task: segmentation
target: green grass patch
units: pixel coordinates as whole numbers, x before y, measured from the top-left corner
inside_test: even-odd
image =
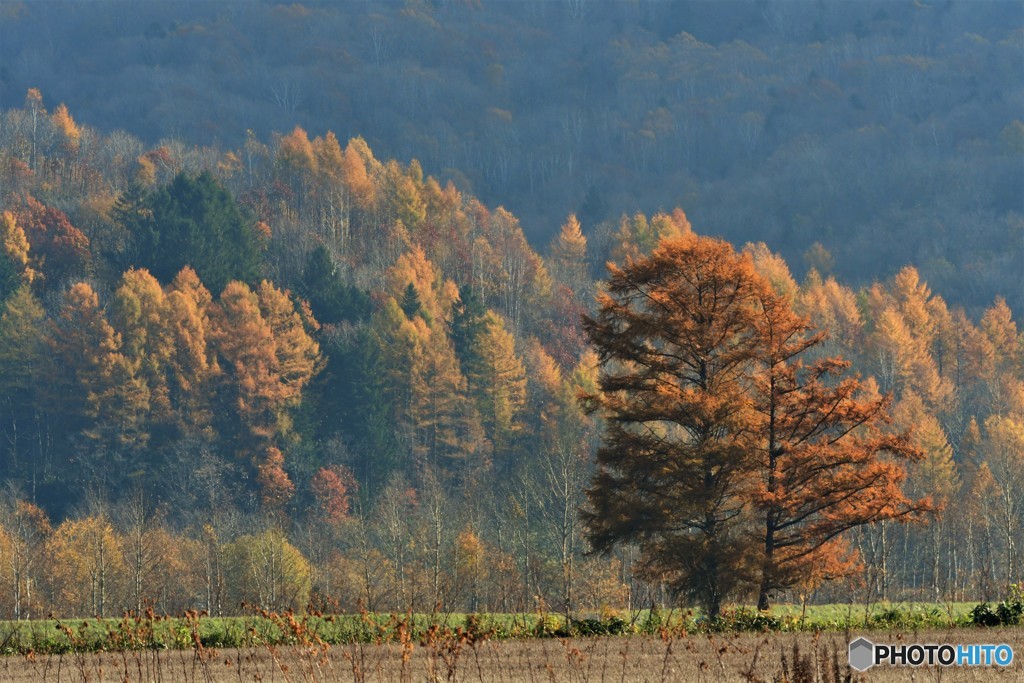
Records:
[[[797,620],[816,630],[841,630],[847,628],[938,628],[954,626],[969,625],[969,615],[977,603],[891,603],[875,603],[866,610],[864,605],[835,604],[817,605],[808,605],[805,614],[802,606],[795,604],[782,604],[774,606],[771,610],[772,615],[785,620]]]
[[[679,609],[582,615],[568,622],[556,614],[356,614],[336,615],[263,613],[239,617],[207,617],[192,613],[183,617],[144,616],[107,619],[0,621],[0,654],[40,654],[157,649],[239,648],[287,645],[416,642],[446,634],[463,634],[471,638],[518,638],[551,637],[738,631],[841,631],[851,629],[882,629],[905,630],[989,625],[978,620],[979,606],[974,603],[880,603],[865,611],[864,605],[777,605],[764,614],[748,607],[726,607],[717,621],[708,620],[695,610]]]
[[[183,617],[152,616],[99,619],[0,621],[0,655],[35,653],[45,654],[154,649],[231,648],[323,643],[330,645],[390,642],[403,639],[422,640],[433,628],[435,632],[455,632],[459,629],[476,637],[499,638],[517,638],[553,635],[564,628],[564,619],[550,615],[523,614],[403,614],[308,615],[263,613],[258,615],[237,617],[209,617],[194,615]]]

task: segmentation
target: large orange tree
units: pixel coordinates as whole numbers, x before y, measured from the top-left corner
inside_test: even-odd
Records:
[[[584,317],[584,327],[600,356],[599,392],[585,397],[585,405],[606,417],[604,440],[597,454],[597,470],[588,493],[589,507],[582,512],[592,546],[606,552],[618,543],[637,543],[644,575],[666,581],[675,593],[687,595],[701,604],[712,618],[717,616],[722,602],[751,570],[749,519],[744,493],[750,482],[750,450],[756,426],[751,396],[752,372],[761,346],[756,314],[764,286],[748,258],[739,258],[726,242],[688,234],[660,244],[649,257],[630,260],[621,268],[609,264],[610,275],[595,318]]]
[[[878,520],[905,517],[927,507],[927,501],[909,501],[900,489],[905,474],[897,459],[917,455],[908,437],[887,429],[888,399],[869,396],[859,379],[841,377],[845,362],[838,359],[804,360],[822,339],[756,271],[749,255],[738,255],[728,243],[688,232],[660,243],[650,256],[627,260],[623,266],[609,265],[610,275],[594,317],[584,317],[584,326],[601,359],[598,391],[583,398],[586,407],[605,416],[605,431],[583,516],[593,548],[605,552],[622,543],[635,543],[640,549],[642,572],[701,604],[712,619],[718,615],[723,599],[746,585],[759,586],[759,605],[767,608],[770,592],[837,573],[855,559],[842,551],[841,534],[852,527]]]
[[[859,560],[843,541],[842,533],[857,526],[887,519],[910,519],[933,507],[929,500],[909,500],[901,490],[906,473],[899,461],[922,457],[910,434],[893,432],[889,412],[891,396],[878,396],[871,383],[846,374],[850,362],[837,358],[814,356],[825,335],[814,332],[807,320],[795,314],[784,297],[765,289],[758,310],[757,330],[761,345],[754,373],[755,441],[750,452],[754,479],[746,494],[756,514],[763,544],[759,571],[758,608],[768,609],[771,592],[801,584],[806,586],[851,572]]]

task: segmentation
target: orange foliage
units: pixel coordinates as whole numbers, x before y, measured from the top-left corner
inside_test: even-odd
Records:
[[[286,175],[297,174],[311,174],[315,172],[317,167],[317,161],[312,144],[305,130],[297,125],[292,132],[282,137],[280,141],[276,162],[280,170]]]
[[[890,398],[875,395],[870,384],[842,375],[850,363],[833,357],[806,363],[802,357],[825,338],[792,310],[791,302],[754,269],[756,251],[738,256],[726,242],[690,234],[662,242],[649,257],[628,259],[623,267],[609,266],[611,275],[596,318],[585,318],[585,328],[600,354],[599,392],[584,395],[585,404],[608,417],[603,445],[598,452],[598,472],[588,493],[592,507],[584,513],[593,546],[606,552],[619,542],[640,542],[643,571],[699,599],[712,616],[747,571],[760,582],[759,606],[766,609],[771,591],[850,572],[854,557],[840,551],[835,538],[849,529],[879,520],[911,517],[931,507],[929,500],[910,500],[901,492],[906,473],[897,460],[921,458],[907,434],[893,434],[888,427]],[[757,517],[762,533],[750,536],[747,510]],[[762,549],[756,562],[750,548]],[[641,227],[640,216],[629,227]],[[893,322],[903,323],[897,310]]]
[[[342,171],[343,182],[355,200],[357,206],[362,210],[369,210],[376,203],[376,187],[373,181],[371,173],[372,165],[375,161],[368,147],[362,138],[355,138],[350,140],[345,150]]]
[[[63,144],[68,151],[77,151],[81,135],[81,131],[73,119],[66,106],[62,102],[52,114],[51,119],[55,128],[63,138]]]
[[[754,401],[760,417],[754,424],[757,442],[755,475],[749,498],[763,519],[764,530],[759,607],[766,610],[771,592],[818,579],[841,576],[852,570],[852,558],[834,551],[834,539],[847,530],[879,520],[911,518],[933,507],[929,499],[911,500],[901,490],[907,474],[898,459],[917,461],[923,456],[908,433],[891,433],[890,396],[880,397],[857,378],[843,376],[850,363],[839,358],[828,358],[805,364],[800,356],[820,343],[823,336],[814,333],[808,322],[796,315],[773,293],[764,296],[759,331],[765,344],[759,359],[762,369],[756,378]]]
[[[289,433],[291,425],[288,411],[298,404],[304,387],[322,366],[319,347],[308,334],[290,298],[265,280],[255,293],[242,283],[233,281],[227,285],[218,302],[211,307],[209,336],[222,360],[221,366],[230,385],[235,407],[243,423],[257,442],[270,440],[276,435]]]
[[[89,239],[77,228],[71,224],[67,216],[58,209],[46,207],[30,196],[26,196],[20,206],[16,207],[14,213],[17,224],[23,228],[30,244],[39,270],[45,273],[52,282],[59,282],[68,276],[81,272],[90,259],[89,248]]]
[[[322,468],[315,474],[311,483],[311,487],[326,520],[330,524],[336,526],[348,518],[350,507],[350,493],[355,491],[355,482],[354,478],[347,468],[336,465]]]
[[[294,493],[295,487],[285,471],[283,454],[275,447],[269,447],[265,452],[263,460],[257,467],[258,472],[257,481],[261,490],[261,499],[265,507],[276,512],[281,512]]]
[[[22,283],[31,284],[35,278],[36,272],[30,265],[30,246],[24,231],[17,223],[15,216],[11,212],[5,211],[0,215],[0,258],[6,257],[19,275]]]

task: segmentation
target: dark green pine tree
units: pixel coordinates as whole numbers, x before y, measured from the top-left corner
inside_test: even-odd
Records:
[[[399,305],[407,318],[411,319],[422,311],[422,304],[418,292],[412,283],[409,283],[403,294],[402,300]]]
[[[18,289],[21,284],[21,274],[5,253],[0,248],[0,305]]]
[[[607,203],[602,194],[595,185],[591,184],[588,188],[587,192],[583,201],[575,213],[579,221],[584,225],[589,227],[596,225],[608,217],[608,210]]]
[[[479,341],[482,335],[486,333],[486,319],[487,309],[471,287],[463,286],[460,290],[460,299],[453,304],[450,328],[450,336],[463,373],[472,387],[482,374],[482,358],[479,352]]]
[[[365,293],[354,287],[343,282],[327,249],[320,244],[311,252],[307,260],[300,285],[300,293],[309,303],[314,315],[319,322],[326,324],[336,324],[344,321],[355,322],[365,320],[369,317],[371,310],[370,299]]]
[[[123,210],[118,217],[134,236],[136,248],[135,264],[146,268],[162,282],[168,282],[186,265],[192,266],[204,283],[213,291],[220,291],[232,279],[254,284],[259,274],[259,248],[253,220],[244,214],[228,191],[207,171],[194,178],[180,172],[168,186],[158,189],[146,198],[144,212],[136,209],[137,198],[126,197]]]
[[[140,182],[132,181],[117,199],[111,214],[114,223],[124,231],[122,238],[112,240],[100,247],[105,259],[111,263],[118,274],[128,269],[132,263],[138,262],[139,249],[144,235],[152,235],[155,231],[152,221],[152,213],[149,206],[150,194]]]
[[[486,317],[487,309],[471,287],[464,286],[459,288],[459,299],[453,303],[451,322],[451,338],[457,356],[462,360],[468,357],[480,336],[486,329]]]
[[[323,409],[329,417],[325,417],[323,437],[328,438],[340,433],[353,458],[350,464],[360,485],[360,493],[370,499],[382,488],[399,462],[400,447],[395,428],[394,419],[395,411],[393,389],[388,384],[388,374],[379,344],[367,327],[362,327],[354,339],[348,342],[336,339],[325,343],[328,361],[324,374]]]
[[[39,430],[44,428],[39,418],[41,409],[39,398],[40,370],[45,358],[43,343],[46,316],[42,306],[26,284],[12,292],[0,307],[0,436],[0,471],[5,472],[7,477],[28,479],[34,485],[38,477],[43,474],[39,446],[45,440]]]

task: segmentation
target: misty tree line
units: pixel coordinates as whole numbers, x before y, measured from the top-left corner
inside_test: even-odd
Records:
[[[694,221],[738,244],[765,240],[804,276],[801,254],[817,240],[836,256],[835,275],[858,289],[914,263],[929,282],[976,317],[1001,293],[1019,311],[1022,212],[1021,17],[1015,2],[787,2],[740,0],[723,5],[703,2],[449,2],[247,4],[209,3],[78,6],[73,3],[9,3],[0,22],[0,107],[19,107],[26,89],[38,86],[96,128],[125,130],[154,147],[188,130],[188,142],[239,147],[250,128],[263,140],[298,123],[313,133],[331,129],[344,139],[362,135],[383,158],[419,159],[429,175],[453,180],[460,191],[512,210],[535,245],[549,242],[568,213],[576,212],[592,237],[596,225],[638,210],[648,214],[682,204]]]

